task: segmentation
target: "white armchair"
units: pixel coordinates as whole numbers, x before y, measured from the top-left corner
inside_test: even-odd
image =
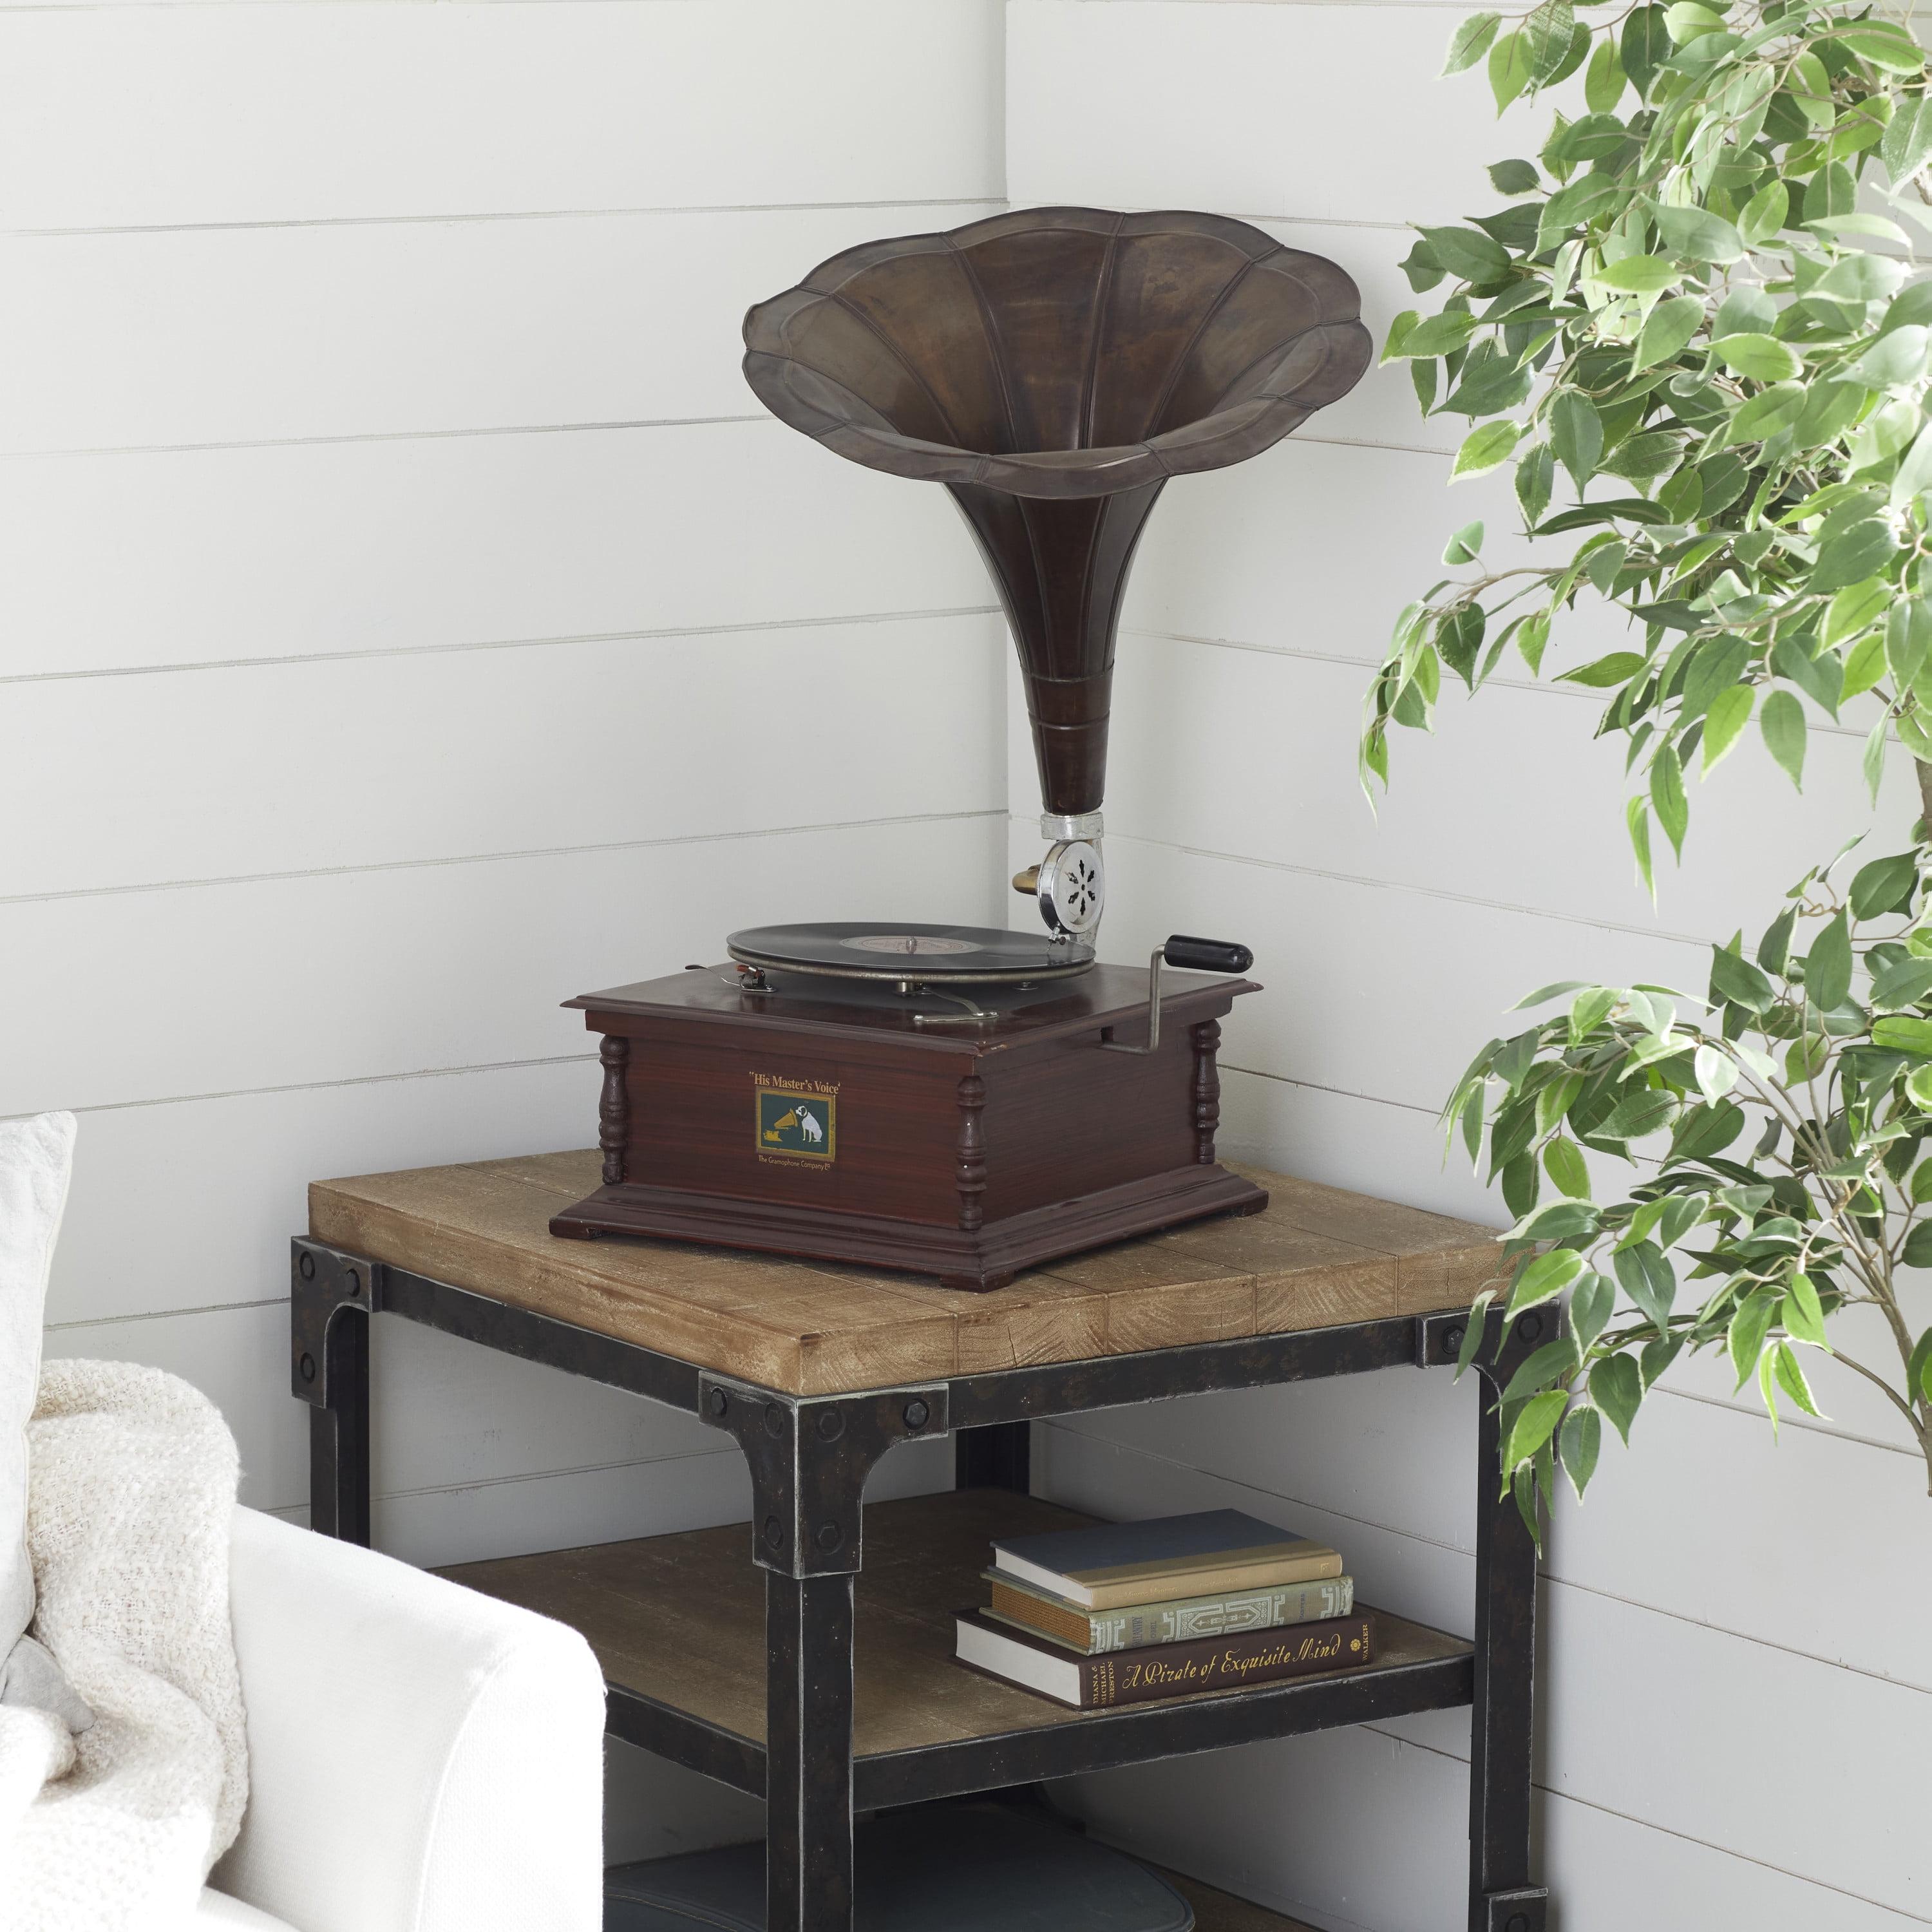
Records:
[[[231,1609],[247,1720],[251,1792],[240,1835],[202,1894],[194,1932],[597,1932],[601,1924],[603,1684],[590,1648],[567,1628],[374,1553],[238,1508],[231,1540]]]

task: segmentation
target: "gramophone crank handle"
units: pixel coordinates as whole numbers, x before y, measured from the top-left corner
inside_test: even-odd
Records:
[[[1104,1050],[1144,1055],[1156,1052],[1160,1039],[1160,980],[1163,964],[1180,969],[1228,973],[1245,973],[1252,964],[1252,952],[1244,945],[1184,935],[1172,935],[1160,946],[1155,948],[1150,956],[1148,1040],[1142,1046],[1118,1042],[1110,1037],[1112,1029],[1104,1029],[1099,1044]]]

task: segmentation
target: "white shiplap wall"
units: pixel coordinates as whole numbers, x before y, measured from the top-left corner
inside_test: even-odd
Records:
[[[592,1137],[597,1070],[567,996],[720,956],[723,933],[750,918],[859,914],[889,873],[907,916],[993,917],[1005,819],[1003,639],[973,548],[943,496],[836,461],[765,416],[737,373],[742,310],[855,241],[972,220],[1003,205],[1001,8],[990,0],[507,0],[0,6],[0,1115],[71,1106],[82,1114],[78,1174],[49,1305],[51,1352],[133,1358],[181,1372],[221,1403],[242,1445],[244,1500],[301,1516],[307,1428],[285,1385],[286,1246],[311,1178],[584,1144]],[[429,1563],[733,1519],[747,1508],[740,1458],[688,1419],[394,1323],[377,1334],[377,1540]],[[614,1817],[613,1856],[671,1847],[748,1820],[706,1786],[648,1779]],[[889,1468],[889,1489],[944,1476],[944,1454]]]
[[[1122,642],[1108,813],[1114,880],[1109,952],[1129,958],[1168,930],[1224,933],[1254,945],[1268,993],[1240,1003],[1227,1029],[1225,1144],[1318,1178],[1493,1221],[1498,1204],[1441,1155],[1432,1116],[1461,1066],[1522,992],[1572,975],[1700,985],[1708,939],[1765,922],[1790,874],[1865,822],[1856,734],[1818,731],[1802,801],[1753,746],[1695,803],[1691,860],[1652,906],[1633,880],[1620,830],[1621,754],[1588,742],[1594,701],[1506,676],[1472,706],[1447,704],[1438,736],[1396,745],[1395,790],[1375,819],[1356,791],[1352,752],[1363,688],[1398,605],[1432,580],[1447,531],[1480,514],[1495,534],[1515,526],[1507,488],[1445,485],[1453,422],[1423,422],[1400,370],[1378,374],[1282,448],[1239,470],[1171,485],[1137,563]],[[1562,1510],[1545,1566],[1540,1840],[1563,1932],[1874,1931],[1932,1921],[1922,1742],[1932,1695],[1924,1612],[1932,1573],[1924,1474],[1874,1399],[1831,1377],[1828,1425],[1786,1428],[1782,1448],[1713,1368],[1689,1366],[1646,1411],[1633,1454],[1612,1451],[1587,1508]],[[1202,207],[1244,215],[1351,270],[1376,333],[1412,298],[1397,269],[1411,223],[1492,206],[1482,164],[1533,144],[1523,116],[1496,128],[1480,79],[1434,82],[1456,7],[1272,0],[1012,0],[1008,9],[1008,187],[1013,202]],[[1120,1412],[1041,1432],[1045,1487],[1118,1514],[1237,1503],[1338,1540],[1371,1598],[1466,1631],[1473,1574],[1473,1390],[1398,1372],[1365,1381]],[[1110,1835],[1336,1932],[1449,1932],[1463,1924],[1467,1721],[1445,1715],[1162,1765],[1088,1781],[1079,1800]],[[1009,706],[1015,859],[1035,856],[1036,798],[1016,706]],[[1884,822],[1901,830],[1916,808],[1895,787]]]

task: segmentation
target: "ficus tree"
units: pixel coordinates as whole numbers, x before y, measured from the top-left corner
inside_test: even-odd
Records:
[[[1604,695],[1597,734],[1622,738],[1631,784],[1624,818],[1639,872],[1652,887],[1658,833],[1681,855],[1692,795],[1753,726],[1792,783],[1802,783],[1811,718],[1857,720],[1874,806],[1888,755],[1914,762],[1924,814],[1898,854],[1808,871],[1753,946],[1740,934],[1716,946],[1704,994],[1579,983],[1544,989],[1522,1004],[1558,1009],[1478,1053],[1445,1114],[1514,1214],[1500,1297],[1514,1312],[1567,1295],[1569,1332],[1526,1361],[1504,1394],[1504,1474],[1532,1522],[1560,1468],[1581,1495],[1598,1463],[1606,1420],[1626,1441],[1648,1390],[1682,1352],[1720,1350],[1777,1420],[1780,1402],[1816,1414],[1806,1353],[1826,1350],[1882,1390],[1932,1467],[1932,1334],[1915,1270],[1932,1264],[1932,280],[1912,279],[1914,236],[1931,229],[1932,74],[1905,25],[1827,0],[1688,0],[1622,7],[1546,0],[1518,18],[1478,13],[1456,29],[1444,71],[1484,67],[1499,112],[1562,88],[1538,151],[1489,170],[1504,206],[1463,224],[1424,228],[1404,266],[1417,292],[1447,290],[1437,308],[1394,320],[1383,360],[1407,362],[1424,412],[1468,418],[1454,476],[1510,472],[1530,547],[1505,566],[1486,565],[1482,524],[1457,530],[1444,553],[1453,574],[1403,610],[1369,694],[1360,754],[1365,784],[1388,783],[1392,727],[1430,728],[1445,673],[1477,692],[1504,659]],[[1622,613],[1628,641],[1576,663],[1575,612],[1591,601]]]

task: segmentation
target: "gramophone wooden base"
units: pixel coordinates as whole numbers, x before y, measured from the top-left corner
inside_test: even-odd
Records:
[[[788,1203],[749,1201],[625,1183],[605,1186],[550,1221],[553,1234],[586,1238],[609,1234],[651,1236],[810,1258],[849,1262],[936,1276],[942,1286],[980,1292],[1004,1286],[1020,1271],[1066,1256],[1222,1213],[1251,1215],[1266,1208],[1268,1197],[1262,1188],[1220,1167],[1196,1165],[1019,1214],[971,1232]]]
[[[730,968],[704,968],[574,1000],[602,1040],[603,1186],[550,1222],[560,1237],[646,1236],[929,1274],[950,1286],[983,1291],[1053,1259],[1210,1215],[1260,1210],[1265,1192],[1216,1164],[1220,1019],[1250,982],[1172,972],[1162,979],[1161,1036],[1154,1052],[1126,1051],[1148,1037],[1146,972],[1099,966],[1053,986],[1006,995],[976,988],[990,1010],[968,1027],[950,1023],[944,1004],[865,996],[826,987],[746,992]]]

